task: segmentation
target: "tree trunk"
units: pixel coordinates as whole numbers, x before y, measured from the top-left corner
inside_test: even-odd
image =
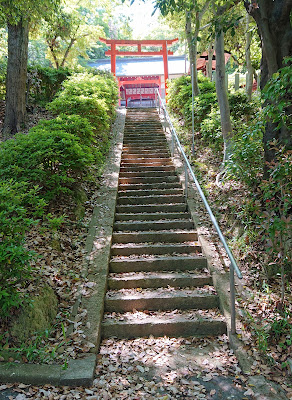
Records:
[[[63,67],[64,67],[66,61],[70,51],[76,40],[75,38],[71,38],[70,42],[67,48],[62,61],[60,66]]]
[[[193,72],[194,70],[193,88],[194,94],[195,96],[199,95],[200,92],[198,84],[197,63],[197,35],[192,33],[192,28],[191,13],[187,10],[185,14],[186,18],[185,31],[188,45],[190,65],[194,64]]]
[[[208,78],[212,81],[212,62],[214,51],[213,43],[212,40],[209,44],[208,49],[208,60],[206,64],[206,74]]]
[[[249,1],[244,1],[246,9],[255,20],[260,34],[262,45],[261,76],[260,87],[263,89],[270,77],[282,67],[284,57],[292,55],[292,30],[290,22],[290,17],[292,4],[292,0],[259,0],[251,5]],[[276,138],[280,144],[285,145],[288,149],[292,149],[292,136],[285,126],[280,129],[272,121],[268,121],[263,137],[265,156],[265,160],[269,162],[275,159],[275,150],[269,148],[269,142]]]
[[[246,44],[245,48],[246,66],[247,71],[246,88],[246,94],[249,100],[251,100],[252,94],[253,78],[254,72],[254,68],[252,67],[251,58],[251,49],[250,51],[252,37],[251,33],[249,29],[250,21],[250,17],[248,13],[246,15]]]
[[[222,134],[224,142],[224,155],[223,162],[227,161],[231,154],[232,137],[233,135],[232,131],[232,127],[230,115],[230,111],[226,87],[225,68],[224,41],[224,34],[222,30],[220,32],[216,32],[215,41],[216,63],[216,90],[220,111],[221,122],[221,126]]]
[[[59,62],[57,57],[55,53],[55,47],[54,43],[56,42],[56,38],[55,38],[51,40],[49,40],[47,39],[46,41],[50,50],[51,53],[54,61],[55,63],[56,69],[59,69],[60,65],[59,67]]]
[[[26,89],[27,69],[28,47],[28,36],[29,32],[28,21],[22,20],[22,19],[15,25],[8,23],[8,59],[6,85],[6,103],[5,116],[3,128],[4,141],[20,130],[25,126],[26,108]]]

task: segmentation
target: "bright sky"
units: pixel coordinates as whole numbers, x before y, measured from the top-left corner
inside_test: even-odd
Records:
[[[133,38],[139,38],[149,32],[155,29],[158,24],[157,20],[159,13],[157,10],[153,16],[151,16],[153,9],[153,5],[152,0],[145,0],[145,2],[139,0],[135,0],[131,6],[127,6],[127,3],[117,8],[117,12],[121,12],[126,15],[132,18],[133,22],[132,24],[133,32]]]

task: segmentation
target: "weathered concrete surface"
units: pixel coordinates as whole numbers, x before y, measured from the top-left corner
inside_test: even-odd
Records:
[[[9,383],[20,382],[26,384],[32,384],[36,385],[47,384],[52,384],[57,385],[60,383],[60,379],[62,368],[60,365],[40,365],[36,364],[6,363],[0,363],[0,382],[5,383]]]
[[[68,365],[67,369],[62,371],[59,384],[63,386],[89,386],[93,383],[95,369],[96,359],[96,354],[89,354],[81,359],[71,360]]]
[[[85,331],[88,341],[94,344],[96,348],[92,348],[92,352],[96,353],[100,342],[100,337],[101,323],[103,316],[103,306],[106,289],[110,255],[110,251],[115,210],[117,195],[119,173],[122,147],[125,118],[125,110],[120,110],[119,116],[116,122],[116,135],[115,142],[111,150],[103,176],[102,186],[99,192],[99,197],[93,213],[86,245],[86,251],[89,256],[87,277],[90,282],[95,282],[91,296],[82,298],[82,308],[87,309],[87,318],[89,323]]]
[[[226,325],[222,318],[214,319],[216,318],[201,318],[197,317],[187,318],[183,315],[177,315],[170,318],[168,316],[161,315],[157,316],[149,316],[142,321],[138,319],[131,321],[126,320],[118,321],[111,321],[111,320],[103,322],[103,333],[104,337],[114,336],[118,338],[126,338],[126,339],[152,336],[157,337],[167,336],[172,337],[210,336],[218,336],[226,333]]]

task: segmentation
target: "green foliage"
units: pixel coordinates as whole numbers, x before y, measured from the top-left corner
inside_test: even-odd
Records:
[[[60,115],[53,119],[49,120],[41,120],[37,125],[37,126],[31,129],[30,133],[41,130],[50,132],[51,131],[62,131],[79,137],[81,143],[85,145],[90,146],[96,142],[94,132],[94,128],[86,118],[83,118],[78,115],[71,114],[73,115],[60,114]]]
[[[64,113],[65,114],[77,114],[83,117],[88,119],[101,133],[109,129],[109,116],[107,112],[106,102],[102,99],[98,99],[94,97],[82,95],[71,95],[63,92],[48,105],[48,110],[56,114]]]
[[[194,128],[195,132],[199,132],[205,144],[219,151],[222,149],[223,141],[221,131],[221,122],[215,87],[215,84],[205,77],[199,74],[199,82],[200,94],[194,98]],[[256,146],[258,147],[256,165],[262,163],[260,147],[258,140],[252,142],[252,146],[248,146],[247,142],[248,134],[242,129],[245,122],[244,128],[248,127],[247,122],[254,116],[259,105],[254,101],[249,101],[245,93],[241,91],[229,94],[230,111],[236,137],[236,144],[241,144],[240,151],[235,150],[236,154],[233,159],[233,163],[237,156],[238,163],[245,164],[240,167],[246,167],[248,161],[246,158],[248,150],[254,151]],[[191,80],[190,76],[183,76],[172,81],[169,90],[169,108],[182,119],[185,125],[190,129],[192,122],[192,95]],[[257,129],[251,128],[250,130],[254,135],[253,141],[255,136],[259,136]],[[247,149],[242,149],[245,144],[249,147]],[[243,153],[239,152],[243,150]],[[253,154],[249,152],[249,155]]]
[[[49,131],[36,128],[29,135],[17,134],[14,139],[7,140],[0,148],[0,177],[5,177],[14,178],[20,181],[28,182],[32,185],[39,185],[41,188],[41,194],[45,199],[50,201],[58,197],[63,194],[72,194],[74,185],[78,182],[80,178],[88,176],[88,169],[93,162],[94,158],[90,147],[80,143],[80,139],[74,135],[63,131]]]
[[[228,94],[229,105],[230,107],[231,116],[236,119],[241,119],[243,118],[247,120],[248,119],[254,115],[258,105],[257,105],[255,101],[250,101],[247,97],[245,92],[241,90],[239,90]]]
[[[184,122],[187,126],[191,126],[192,120],[192,93],[191,80],[190,76],[183,76],[171,81],[169,92],[169,101],[168,105],[171,110],[183,118]],[[215,84],[199,73],[198,80],[200,95],[194,98],[195,122],[195,130],[199,132],[201,122],[207,117],[211,110],[212,106],[217,103]]]
[[[53,290],[50,286],[46,285],[42,289],[40,294],[31,299],[31,303],[27,305],[22,309],[20,314],[13,324],[11,330],[11,334],[15,337],[20,341],[26,341],[32,337],[36,333],[44,331],[50,328],[56,318],[58,301],[56,295]]]
[[[27,81],[28,93],[28,99],[30,103],[36,104],[41,106],[46,104],[51,101],[59,90],[63,82],[71,73],[68,68],[61,68],[57,69],[49,67],[35,66],[29,66],[28,69]]]
[[[31,272],[30,261],[33,256],[32,252],[28,251],[24,245],[24,238],[25,234],[35,222],[37,217],[39,217],[44,213],[45,201],[39,197],[39,189],[36,187],[30,188],[28,184],[24,182],[22,183],[11,180],[10,181],[0,180],[0,308],[2,316],[8,316],[12,307],[18,307],[23,304],[24,299],[21,290],[25,285],[30,276]]]
[[[2,0],[0,3],[0,21],[5,22],[8,20],[12,24],[17,24],[21,20],[28,19],[32,20],[36,20],[53,12],[52,11],[57,9],[58,5],[60,4],[60,0],[49,0],[45,2],[38,0],[25,0],[11,1],[7,2]]]
[[[64,83],[64,88],[48,106],[49,110],[57,114],[61,113],[68,114],[77,114],[88,119],[95,129],[95,132],[99,135],[99,139],[103,137],[103,133],[109,131],[109,124],[115,113],[115,108],[118,97],[118,92],[117,85],[112,76],[108,75],[95,75],[92,73],[86,72],[79,74],[75,74],[68,78]]]
[[[81,181],[85,179],[103,163],[106,151],[109,145],[109,125],[113,117],[118,91],[114,78],[108,74],[83,73],[79,75],[75,75],[64,84],[64,90],[60,93],[52,107],[56,112],[63,109],[64,113],[51,120],[43,120],[26,134],[18,134],[13,138],[0,144],[0,307],[2,316],[8,316],[12,308],[24,305],[24,289],[31,277],[30,261],[34,255],[25,247],[25,235],[36,222],[38,218],[42,218],[45,224],[54,234],[64,222],[64,216],[55,217],[49,214],[44,219],[44,209],[48,202],[62,199],[62,195],[70,195],[75,199]],[[36,68],[34,77],[35,99],[42,99],[45,103],[61,84],[69,71],[57,71],[47,68]],[[33,358],[36,350],[33,346],[27,350]]]
[[[256,189],[263,174],[264,160],[263,147],[262,140],[265,127],[265,122],[262,111],[258,111],[255,115],[254,120],[246,123],[237,124],[233,140],[233,149],[227,165],[229,174],[244,183],[250,188]]]
[[[208,118],[205,118],[202,122],[200,126],[200,131],[205,143],[216,148],[219,151],[223,144],[223,139],[221,131],[221,125],[220,112],[216,106],[214,107],[213,107],[208,115]]]
[[[292,99],[292,80],[291,69],[292,57],[289,58],[287,57],[284,62],[285,62],[286,66],[278,70],[278,72],[274,74],[268,82],[264,89],[262,94],[265,101],[265,107],[264,109],[265,115],[278,125],[278,129],[284,125],[287,129],[291,131],[292,127],[291,117]]]
[[[260,221],[260,225],[262,229],[262,236],[266,243],[266,247],[270,255],[270,262],[267,269],[271,268],[282,275],[282,279],[284,279],[284,272],[291,274],[291,264],[292,260],[291,243],[292,239],[291,235],[292,227],[291,219],[292,207],[292,153],[282,148],[278,148],[276,143],[273,144],[276,151],[276,159],[268,165],[267,177],[260,183],[259,188],[262,200],[264,204],[263,211],[258,216]]]
[[[4,99],[5,98],[6,86],[6,79],[7,63],[7,59],[3,57],[0,60],[0,99]]]

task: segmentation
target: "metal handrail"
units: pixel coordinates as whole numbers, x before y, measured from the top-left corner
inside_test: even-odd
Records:
[[[231,312],[231,333],[236,333],[235,308],[235,292],[234,271],[235,271],[239,279],[242,279],[242,275],[231,251],[223,235],[216,219],[201,188],[201,187],[192,169],[188,159],[182,147],[178,137],[169,116],[165,106],[162,101],[159,91],[156,89],[155,95],[158,100],[159,114],[163,109],[164,119],[168,123],[171,134],[171,152],[172,158],[174,155],[174,146],[175,142],[184,162],[185,172],[185,193],[187,198],[188,190],[187,188],[188,184],[188,173],[190,174],[196,186],[202,200],[221,241],[231,262],[230,269],[230,290]]]

